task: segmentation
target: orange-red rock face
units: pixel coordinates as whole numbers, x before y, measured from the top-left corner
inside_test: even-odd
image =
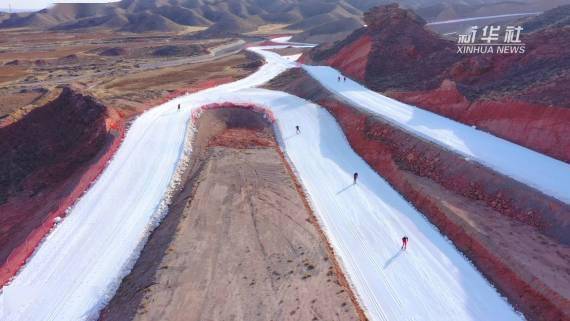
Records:
[[[510,141],[530,148],[539,152],[570,163],[570,108],[552,107],[520,101],[507,99],[503,100],[484,100],[471,102],[457,90],[451,81],[446,81],[440,88],[429,91],[405,92],[388,92],[387,95],[398,100],[411,104],[469,125],[474,125],[478,128]]]
[[[338,53],[338,54],[328,59],[327,64],[335,68],[343,71],[347,75],[355,79],[364,80],[368,58],[372,45],[371,38],[365,35],[347,46],[342,48]]]

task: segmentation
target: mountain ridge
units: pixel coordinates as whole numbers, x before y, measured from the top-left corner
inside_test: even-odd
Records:
[[[305,32],[295,38],[304,41],[320,40],[327,41],[341,39],[363,24],[362,16],[365,11],[376,5],[387,4],[394,0],[277,0],[269,2],[262,0],[235,0],[223,1],[201,0],[124,0],[120,2],[101,4],[58,4],[50,8],[31,13],[14,13],[2,16],[0,20],[0,28],[29,28],[65,31],[80,31],[105,28],[117,31],[142,32],[178,32],[189,26],[211,28],[206,33],[210,35],[233,33],[237,34],[255,31],[260,26],[268,24],[283,24],[288,25],[287,29],[293,31],[301,30]],[[478,9],[483,5],[504,7],[506,2],[502,0],[464,0],[460,6],[455,4],[453,0],[406,0],[399,3],[404,7],[416,9],[427,19],[438,19],[442,17],[453,17],[473,9]],[[531,0],[530,4],[537,4],[539,0]],[[562,0],[549,0],[549,2]],[[325,36],[331,34],[335,36]]]

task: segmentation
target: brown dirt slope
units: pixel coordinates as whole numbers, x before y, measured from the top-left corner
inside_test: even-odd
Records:
[[[101,316],[101,320],[360,320],[347,288],[341,285],[342,279],[321,237],[277,150],[270,125],[259,115],[247,110],[216,109],[205,111],[199,120],[198,131],[187,183],[178,196],[168,216],[152,235],[130,275],[123,282],[118,292]]]
[[[381,175],[447,236],[508,299],[518,310],[523,312],[528,319],[541,321],[566,320],[570,317],[570,249],[568,235],[570,235],[569,206],[499,174],[408,133],[375,116],[362,111],[337,99],[299,69],[285,73],[270,83],[270,89],[284,90],[317,103],[326,108],[337,120],[343,129],[351,146]]]

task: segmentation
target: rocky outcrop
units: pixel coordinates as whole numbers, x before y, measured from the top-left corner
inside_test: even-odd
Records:
[[[99,175],[120,143],[124,127],[122,120],[110,110],[90,97],[81,94],[68,88],[64,88],[59,97],[43,106],[36,108],[19,121],[0,129],[0,212],[4,214],[0,216],[0,285],[5,284],[18,270],[42,239],[55,223],[54,219],[65,215],[66,211]]]
[[[387,5],[374,8],[363,16],[368,27],[360,30],[333,46],[320,46],[312,50],[302,61],[330,65],[363,82],[369,87],[403,101],[470,125],[474,125],[493,134],[564,161],[570,162],[570,121],[570,91],[566,90],[570,77],[570,31],[568,19],[561,19],[555,11],[568,10],[569,6],[554,9],[524,24],[534,26],[533,21],[539,21],[541,28],[529,28],[535,31],[521,36],[526,44],[526,52],[522,54],[503,55],[499,54],[464,55],[457,53],[454,43],[441,38],[424,27],[425,22],[411,11],[402,9],[395,5]],[[348,60],[349,52],[356,52],[357,62]],[[556,19],[553,24],[544,21]]]
[[[377,90],[384,90],[392,88],[421,89],[435,88],[442,82],[445,69],[458,60],[453,43],[442,39],[432,32],[424,28],[425,21],[411,11],[400,9],[396,4],[374,7],[363,16],[367,27],[357,31],[346,39],[329,48],[319,46],[309,53],[317,63],[329,63],[345,57],[348,49],[355,52],[367,52],[366,64],[358,64],[359,70],[355,71],[356,66],[348,63],[334,66],[346,73],[363,75],[362,80],[370,87]]]
[[[458,60],[453,43],[442,39],[432,32],[424,28],[425,21],[411,11],[401,9],[395,4],[373,8],[363,16],[367,26],[367,33],[372,39],[373,43],[365,73],[365,82],[375,90],[384,90],[388,88],[426,89],[437,87],[444,78],[443,72],[451,64]]]
[[[33,193],[39,193],[48,183],[63,179],[67,176],[71,169],[79,163],[89,159],[103,146],[107,133],[105,122],[106,108],[92,99],[65,88],[57,99],[40,108],[35,109],[18,122],[0,129],[0,196],[0,200],[5,200],[14,193],[24,190],[28,190]]]

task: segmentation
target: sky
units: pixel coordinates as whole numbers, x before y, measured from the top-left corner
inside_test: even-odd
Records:
[[[13,10],[39,10],[47,7],[54,3],[95,3],[114,2],[119,0],[0,0],[0,8],[5,9],[9,8],[10,3]]]

